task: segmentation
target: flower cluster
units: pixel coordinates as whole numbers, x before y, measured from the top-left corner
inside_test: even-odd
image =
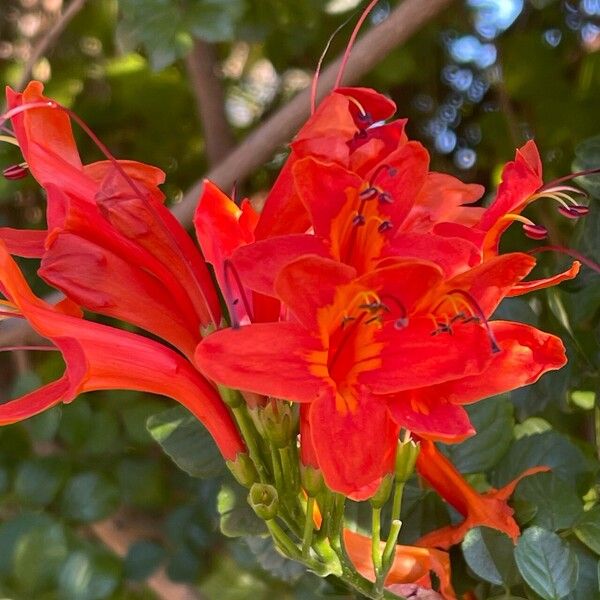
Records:
[[[524,234],[539,240],[546,231],[520,213],[535,199],[552,199],[567,218],[582,217],[588,209],[571,198],[577,190],[561,182],[544,186],[536,144],[528,141],[505,167],[496,197],[487,209],[474,206],[484,189],[429,170],[429,155],[421,143],[407,139],[404,120],[389,120],[396,108],[388,98],[368,88],[338,88],[326,97],[292,142],[290,154],[259,215],[247,200],[238,205],[207,180],[193,220],[201,253],[162,202],[163,172],[145,164],[114,159],[83,165],[73,139],[69,111],[43,96],[42,85],[33,81],[21,95],[8,90],[9,118],[26,162],[5,172],[11,179],[30,171],[47,193],[47,231],[0,230],[0,318],[22,317],[64,357],[66,368],[61,379],[0,406],[0,423],[19,421],[87,391],[115,388],[139,390],[165,395],[183,404],[207,427],[238,480],[250,489],[249,501],[268,525],[279,549],[321,574],[335,573],[367,594],[371,580],[380,595],[384,586],[402,593],[408,583],[431,588],[430,572],[436,572],[443,598],[454,598],[445,549],[459,542],[469,528],[480,525],[497,528],[516,540],[520,532],[507,501],[517,483],[479,495],[437,448],[434,442],[457,443],[476,433],[463,406],[534,382],[567,361],[561,340],[529,325],[491,318],[502,299],[553,285],[576,275],[580,264],[545,280],[525,280],[536,264],[530,254],[499,252],[500,235],[514,222],[522,223]],[[413,547],[397,546],[402,489],[416,464],[417,473],[465,518],[462,522],[427,534]],[[53,305],[33,295],[11,254],[41,259],[38,275],[66,297]],[[374,514],[372,538],[344,529],[343,499],[370,500]],[[386,543],[380,542],[379,513],[393,494],[392,527]],[[84,319],[83,310],[132,324],[139,334]]]

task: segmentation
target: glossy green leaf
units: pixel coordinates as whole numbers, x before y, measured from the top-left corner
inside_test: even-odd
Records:
[[[570,528],[584,511],[582,502],[573,489],[551,472],[545,472],[532,475],[522,480],[518,485],[514,495],[515,501],[528,503],[536,508],[533,518],[521,522],[526,522],[530,525],[536,525],[550,531],[560,530]],[[517,516],[520,516],[517,509]]]
[[[217,508],[221,517],[220,522],[221,532],[228,537],[235,537],[253,535],[260,535],[267,532],[265,522],[258,518],[248,503],[247,500],[248,491],[234,481],[229,481],[221,486],[217,500]]]
[[[152,436],[177,465],[191,476],[205,478],[213,477],[222,474],[225,470],[225,463],[214,441],[204,426],[188,411],[184,407],[178,406],[150,417],[147,423],[148,430]]]
[[[498,396],[467,407],[472,424],[477,431],[476,435],[459,444],[443,446],[444,450],[458,469],[464,473],[474,473],[486,471],[494,466],[508,449],[513,437],[512,430],[514,422],[512,405],[502,396]]]
[[[600,555],[600,505],[596,505],[591,509],[583,514],[577,523],[574,530],[577,537],[593,551]]]
[[[304,574],[306,570],[303,565],[288,559],[280,554],[275,548],[270,537],[251,536],[246,538],[246,542],[262,568],[274,577],[289,583],[293,583],[299,580]]]
[[[524,531],[518,541],[515,551],[515,558],[520,572],[524,579],[531,588],[545,600],[559,600],[564,597],[575,588],[578,576],[578,561],[575,553],[568,544],[555,534],[538,527],[533,527]]]
[[[479,577],[485,581],[498,585],[505,585],[509,587],[518,583],[520,579],[514,556],[514,547],[511,539],[500,531],[484,527],[479,527],[468,531],[461,546],[466,561],[471,570]]]
[[[150,576],[159,566],[165,555],[165,550],[160,544],[149,541],[139,541],[134,543],[129,547],[124,563],[124,573],[126,578],[138,581],[142,581]]]

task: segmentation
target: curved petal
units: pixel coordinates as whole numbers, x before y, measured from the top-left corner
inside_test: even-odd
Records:
[[[393,323],[388,322],[376,335],[376,340],[385,345],[380,355],[381,361],[380,368],[361,373],[359,380],[366,385],[376,394],[387,394],[422,387],[424,382],[438,383],[470,375],[477,375],[485,369],[491,359],[491,348],[489,339],[485,328],[474,323],[462,325],[454,329],[454,334],[443,333],[433,336],[434,325],[430,320],[423,317],[411,320],[407,328],[401,329],[395,328]]]
[[[462,407],[450,403],[443,397],[428,395],[417,390],[408,390],[408,391],[386,397],[391,416],[398,425],[422,437],[432,440],[450,443],[457,443],[476,433],[470,421],[468,414]]]
[[[205,338],[196,349],[196,363],[201,371],[211,379],[225,386],[293,401],[305,402],[314,400],[322,389],[332,385],[326,370],[327,354],[316,337],[310,336],[302,326],[291,323],[257,323],[236,329],[230,328],[217,331]]]
[[[244,445],[227,409],[214,388],[178,353],[158,343],[135,334],[96,323],[89,322],[58,310],[38,298],[33,294],[14,261],[0,241],[0,283],[10,299],[39,334],[53,341],[63,354],[67,367],[65,375],[68,379],[69,389],[62,379],[47,390],[53,393],[47,400],[53,403],[72,400],[80,392],[107,389],[128,389],[160,394],[174,399],[184,405],[202,421],[214,438],[226,459],[234,459],[237,453],[244,450]],[[10,403],[12,414],[28,414],[45,408],[39,395],[29,394]],[[66,396],[57,398],[63,390]]]
[[[287,264],[304,255],[315,255],[328,257],[329,253],[327,245],[322,238],[313,235],[303,234],[294,234],[286,236],[274,237],[240,247],[233,252],[232,261],[242,281],[247,287],[264,295],[275,296],[275,282],[282,268]]]
[[[189,357],[193,357],[196,345],[200,342],[200,321],[193,313],[188,315],[176,305],[164,284],[146,271],[107,250],[71,233],[64,232],[53,236],[48,248],[42,260],[38,274],[51,285],[63,291],[70,299],[92,311],[124,320],[155,334],[173,344]]]
[[[332,303],[338,286],[349,283],[356,275],[355,269],[342,263],[319,256],[309,255],[298,258],[281,269],[275,283],[275,290],[277,295],[307,329],[316,329],[318,325],[317,312],[320,307],[326,306]]]
[[[528,325],[517,323],[498,321],[492,321],[490,325],[501,351],[493,355],[487,368],[480,375],[463,377],[436,385],[427,386],[411,392],[420,398],[435,398],[455,404],[467,404],[534,383],[547,371],[560,369],[567,361],[564,347],[560,339]]]
[[[514,297],[528,293],[532,291],[543,289],[554,286],[564,281],[575,278],[579,272],[581,264],[579,261],[574,261],[570,268],[563,272],[547,278],[527,281],[522,281],[514,285],[513,287],[507,295],[510,297]]]
[[[374,494],[384,476],[393,471],[399,430],[390,418],[384,403],[370,395],[364,390],[347,390],[337,393],[330,391],[321,394],[311,405],[309,414],[310,432],[316,455],[326,483],[329,488],[356,500],[364,500]]]
[[[396,584],[419,583],[423,580],[428,581],[430,571],[434,572],[440,580],[440,592],[445,600],[455,600],[456,596],[452,587],[450,576],[450,558],[447,553],[439,550],[421,547],[397,545],[395,549],[395,557],[391,568],[385,582],[387,587]],[[375,580],[371,551],[372,545],[371,538],[344,528],[343,533],[346,551],[355,567],[362,575],[371,581]],[[426,586],[431,588],[431,582]],[[382,541],[382,550],[385,545]]]
[[[40,258],[44,253],[45,249],[44,244],[49,231],[45,230],[24,230],[5,227],[0,227],[0,239],[3,240],[10,254],[28,258]]]

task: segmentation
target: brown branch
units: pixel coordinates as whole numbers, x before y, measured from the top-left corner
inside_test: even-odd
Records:
[[[205,176],[223,189],[228,190],[232,188],[235,182],[241,180],[269,159],[278,147],[289,140],[309,115],[310,105],[310,90],[306,88],[254,131],[222,162]],[[406,0],[395,9],[385,21],[368,31],[356,44],[347,64],[343,83],[347,85],[357,81],[396,47],[405,41],[446,7],[454,0]],[[173,207],[173,212],[186,227],[191,223],[193,212],[202,188],[202,180],[198,180],[187,192],[181,202]],[[319,97],[323,97],[333,86],[341,61],[339,56],[320,76]]]
[[[31,78],[33,68],[38,61],[56,42],[67,26],[80,11],[84,6],[87,0],[72,0],[68,6],[52,26],[47,31],[34,47],[29,58],[24,66],[24,70],[16,86],[17,90],[21,91]]]
[[[186,67],[196,102],[196,108],[203,131],[207,157],[210,166],[216,165],[233,149],[235,142],[233,134],[226,117],[224,106],[225,99],[221,80],[217,75],[216,70],[218,63],[214,46],[201,40],[196,40],[192,49],[186,58]]]

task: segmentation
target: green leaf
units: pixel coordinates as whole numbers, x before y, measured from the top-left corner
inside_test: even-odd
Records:
[[[305,574],[306,570],[302,564],[288,559],[281,555],[275,548],[271,537],[250,536],[246,538],[246,542],[262,568],[274,577],[288,583],[295,583]]]
[[[44,514],[29,513],[25,513],[5,522],[0,525],[0,565],[0,576],[6,576],[11,573],[13,565],[13,558],[15,549],[20,539],[34,529],[46,527],[53,524],[52,518]]]
[[[600,554],[600,505],[596,505],[584,514],[576,525],[574,531],[578,538],[586,545],[597,554]]]
[[[444,451],[459,470],[464,473],[474,473],[486,471],[494,466],[508,449],[513,437],[512,431],[514,422],[512,405],[502,395],[468,406],[469,415],[473,425],[478,433],[460,444],[442,446]]]
[[[234,481],[228,481],[222,485],[217,498],[217,509],[221,517],[220,522],[220,526],[222,533],[228,537],[235,537],[255,535],[263,535],[267,530],[264,521],[258,518],[248,503],[247,500],[248,491]]]
[[[165,555],[165,550],[161,545],[154,542],[146,541],[139,541],[131,545],[128,550],[124,563],[125,576],[129,579],[140,581],[147,579],[159,566]]]
[[[533,527],[526,530],[519,539],[515,551],[515,557],[520,573],[531,588],[546,600],[560,600],[575,588],[578,576],[578,563],[577,556],[567,543],[555,534],[538,527]]]
[[[496,585],[505,585],[509,587],[517,584],[520,579],[514,556],[514,547],[510,538],[500,531],[484,527],[478,527],[468,531],[462,543],[462,550],[466,561],[471,570],[482,579]]]
[[[105,518],[115,511],[120,501],[118,488],[103,475],[93,472],[84,472],[73,477],[69,480],[62,493],[61,502],[61,507],[63,515],[70,519],[85,522],[97,521]]]
[[[497,488],[501,487],[517,477],[528,468],[536,466],[549,466],[553,473],[571,487],[587,484],[592,474],[597,470],[598,466],[584,455],[579,448],[574,445],[564,436],[554,431],[548,431],[539,434],[529,435],[515,441],[492,473],[492,484]]]
[[[147,427],[149,432],[162,448],[179,467],[193,477],[207,478],[216,476],[225,472],[225,463],[214,441],[204,426],[189,411],[182,407],[178,406],[148,418]]]
[[[568,600],[600,600],[600,581],[599,577],[600,561],[582,544],[575,542],[572,545],[576,553],[579,567],[578,572],[579,573],[576,588],[567,596]]]
[[[25,422],[28,430],[33,440],[38,441],[49,441],[54,439],[60,424],[62,416],[62,406],[56,406],[29,419]]]
[[[532,475],[522,480],[518,485],[515,492],[515,500],[531,504],[536,507],[535,514],[529,524],[538,526],[550,531],[553,531],[570,528],[583,512],[582,502],[572,488],[567,485],[552,472],[545,472]]]
[[[147,444],[154,442],[146,426],[148,418],[164,410],[164,402],[150,399],[144,399],[144,400],[124,408],[120,413],[127,433],[130,439],[137,444]]]
[[[61,570],[59,576],[59,586],[60,598],[66,600],[99,600],[109,597],[119,584],[120,576],[120,563],[117,559],[106,553],[80,550],[75,552],[70,555]]]
[[[20,501],[26,504],[39,507],[46,506],[52,502],[68,476],[69,472],[69,465],[62,457],[54,456],[38,457],[25,461],[18,466],[15,482],[15,492]]]
[[[243,2],[239,0],[201,0],[189,4],[184,14],[185,21],[191,33],[195,36],[209,42],[218,42],[230,39],[234,36],[234,28],[236,23],[243,11]]]
[[[27,595],[37,595],[40,591],[54,587],[56,575],[60,566],[68,555],[68,548],[65,533],[62,525],[54,523],[33,529],[19,539],[14,551],[14,577],[20,589]]]
[[[526,436],[545,432],[551,430],[552,428],[550,423],[541,417],[529,417],[521,423],[515,425],[514,430],[515,439],[519,439]]]
[[[119,421],[115,415],[106,411],[94,411],[92,417],[93,426],[90,430],[88,437],[82,447],[82,451],[90,455],[102,455],[113,454],[119,451],[120,441]]]

